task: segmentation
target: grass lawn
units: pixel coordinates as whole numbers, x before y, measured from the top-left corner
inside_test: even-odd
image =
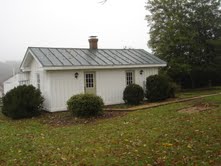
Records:
[[[20,120],[13,121],[0,114],[0,165],[149,165],[221,165],[221,95],[219,95],[189,102],[172,104],[151,109],[127,113],[127,114],[109,119],[102,119],[85,124],[61,125],[55,126],[48,123],[43,123],[47,119],[43,116],[37,118]],[[197,105],[206,106],[207,109],[196,113],[188,113],[177,111],[185,108],[191,108]],[[58,113],[66,116],[69,113]]]
[[[215,94],[216,93],[221,93],[221,87],[219,86],[217,87],[206,88],[196,89],[192,90],[192,89],[187,90],[179,92],[180,93],[177,93],[175,98],[168,99],[167,101],[170,101],[179,99],[183,99],[190,98],[203,95]],[[114,108],[119,109],[125,109],[129,108],[134,107],[134,105],[122,104],[115,104],[117,105],[112,105],[106,106],[106,108],[110,108],[110,109]],[[142,102],[145,104],[149,104],[149,102],[147,101]]]
[[[219,93],[221,92],[221,88],[220,86],[218,87],[204,88],[200,89],[190,90],[186,90],[177,94],[177,97],[180,98],[186,98],[193,97],[201,95],[205,95],[210,94]]]

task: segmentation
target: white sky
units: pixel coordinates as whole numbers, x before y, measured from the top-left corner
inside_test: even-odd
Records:
[[[145,9],[145,4],[146,0],[109,0],[103,5],[99,3],[102,0],[0,0],[0,61],[13,60],[22,60],[23,57],[28,46],[43,47],[58,47],[81,48],[89,48],[88,37],[92,35],[98,36],[99,40],[98,45],[99,48],[122,48],[126,46],[133,48],[141,48],[150,51],[147,46],[147,42],[149,39],[147,23],[144,19],[147,12]]]

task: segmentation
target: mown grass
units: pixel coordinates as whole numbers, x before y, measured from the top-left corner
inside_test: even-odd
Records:
[[[219,106],[210,110],[192,114],[180,113],[176,110],[183,108],[189,107],[194,103],[179,103],[141,111],[131,112],[122,117],[116,117],[112,119],[100,120],[94,123],[55,127],[40,122],[42,117],[31,119],[26,119],[13,121],[0,114],[0,165],[149,165],[221,165],[221,95],[218,96],[208,97],[199,102],[213,103]]]
[[[171,101],[172,100],[182,99],[195,97],[197,96],[213,94],[217,93],[221,93],[221,86],[217,86],[217,87],[206,88],[194,89],[195,90],[191,89],[183,90],[177,93],[175,97],[176,98],[167,99]],[[130,108],[135,106],[136,105],[122,104],[118,104],[114,105],[110,105],[105,107],[108,108],[116,108],[125,109]],[[149,102],[148,101],[144,101],[143,104],[149,104]]]
[[[187,90],[183,90],[185,91],[179,92],[176,96],[179,98],[186,98],[198,96],[203,95],[205,95],[217,93],[221,93],[221,88],[219,85],[218,87],[204,88],[200,89],[196,89],[192,90],[193,89]]]

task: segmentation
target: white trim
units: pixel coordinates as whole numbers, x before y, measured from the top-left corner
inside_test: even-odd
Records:
[[[136,68],[144,68],[159,67],[164,67],[168,65],[166,64],[154,64],[152,65],[127,65],[111,66],[74,66],[62,67],[64,66],[60,67],[43,67],[44,70],[66,70],[77,69],[75,70],[84,69],[93,69],[91,70],[98,69],[121,69]]]
[[[29,67],[27,70],[26,67],[23,66],[26,60],[29,55],[30,54],[33,58],[40,66],[41,68],[42,66],[42,65],[38,59],[36,57],[32,51],[28,48],[26,53],[25,54],[25,55],[22,62],[20,66],[20,69],[23,71],[29,71]]]

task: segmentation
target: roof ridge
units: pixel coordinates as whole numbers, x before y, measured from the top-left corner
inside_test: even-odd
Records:
[[[64,47],[36,47],[30,46],[27,48],[39,48],[54,49],[79,49],[92,50],[89,48],[78,48]],[[94,50],[145,50],[140,48],[136,48],[132,49],[134,48],[130,49],[118,48],[99,48]]]

